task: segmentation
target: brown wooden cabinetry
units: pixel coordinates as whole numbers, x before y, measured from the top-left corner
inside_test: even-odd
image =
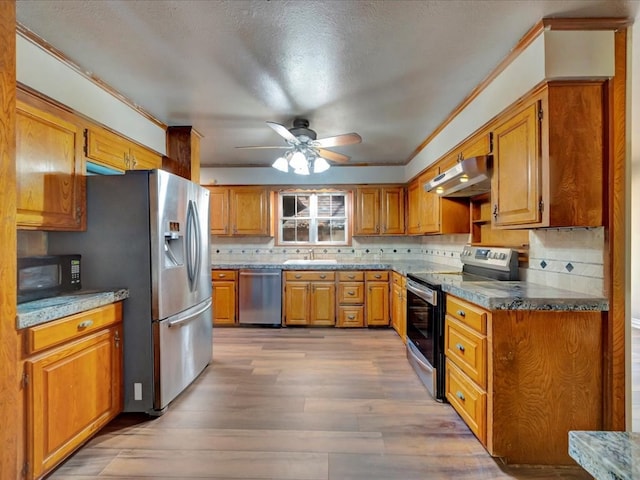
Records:
[[[406,344],[406,277],[396,272],[392,272],[391,291],[391,325]]]
[[[553,82],[542,87],[501,116],[494,127],[494,170],[492,180],[492,206],[493,226],[503,228],[565,227],[570,226],[603,226],[603,197],[605,125],[605,88],[603,82]]]
[[[84,161],[82,153],[82,129],[74,115],[26,92],[18,90],[16,108],[16,135],[17,225],[19,229],[60,230],[83,230],[86,224],[85,211],[85,188]]]
[[[162,162],[162,168],[167,171],[199,183],[200,179],[200,142],[201,136],[192,126],[169,126],[167,129],[167,156],[163,157]]]
[[[470,229],[469,218],[469,200],[458,198],[443,198],[436,194],[425,191],[424,186],[441,172],[437,165],[428,169],[408,185],[408,224],[407,233],[420,235],[431,234],[469,233]]]
[[[270,236],[269,209],[269,191],[263,187],[221,187],[209,186],[210,196],[210,227],[212,235],[236,236]]]
[[[574,464],[568,453],[568,430],[603,430],[602,406],[602,350],[603,318],[601,312],[502,310],[489,311],[447,294],[445,327],[446,397],[491,455],[502,458],[508,463],[537,464]]]
[[[211,274],[212,280],[212,299],[213,303],[212,314],[212,321],[214,325],[232,325],[236,323],[237,317],[237,278],[238,272],[235,270],[212,270]]]
[[[492,135],[488,127],[484,127],[480,132],[478,132],[457,146],[442,159],[438,163],[441,173],[452,167],[457,163],[469,158],[480,156],[491,155],[493,145],[492,140]]]
[[[162,164],[162,156],[148,149],[126,139],[106,129],[95,126],[91,126],[86,131],[86,155],[89,160],[103,166],[121,171],[139,169],[154,169],[161,168]]]
[[[364,316],[365,306],[365,291],[364,272],[360,271],[346,271],[338,273],[337,296],[338,310],[336,324],[337,327],[363,327],[365,320]]]
[[[356,189],[355,227],[353,235],[403,235],[405,231],[404,186],[372,186],[370,187],[360,187]]]
[[[122,303],[115,303],[27,329],[24,334],[26,346],[24,366],[25,370],[28,471],[26,477],[30,479],[39,478],[51,470],[122,411]]]
[[[366,271],[365,276],[366,302],[366,326],[388,326],[390,319],[389,296],[389,271]]]
[[[284,325],[335,326],[336,318],[335,302],[336,294],[335,285],[336,273],[332,271],[286,271],[285,275],[284,292]]]

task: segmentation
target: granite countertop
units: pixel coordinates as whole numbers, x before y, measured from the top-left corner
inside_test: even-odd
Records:
[[[41,324],[67,316],[89,310],[101,306],[123,300],[129,297],[129,290],[122,288],[115,288],[110,290],[81,290],[71,293],[20,304],[17,307],[17,317],[16,321],[18,329],[29,327]]]
[[[596,296],[524,281],[469,281],[463,280],[456,268],[448,265],[427,262],[405,261],[390,261],[378,262],[349,260],[337,263],[289,264],[274,261],[258,262],[219,262],[212,264],[211,269],[246,269],[279,268],[283,270],[346,270],[369,269],[393,270],[403,275],[410,273],[420,273],[422,277],[435,284],[441,284],[444,291],[489,310],[538,310],[561,311],[607,311],[609,307],[608,299],[603,296]]]
[[[569,431],[569,455],[582,467],[597,480],[630,480],[640,478],[640,433],[609,431]]]

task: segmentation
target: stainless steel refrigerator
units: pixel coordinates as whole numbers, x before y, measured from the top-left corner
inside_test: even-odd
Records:
[[[212,360],[211,288],[209,242],[209,191],[188,180],[160,170],[143,171],[130,171],[123,175],[91,176],[87,177],[87,230],[83,232],[49,232],[49,253],[81,253],[83,289],[127,287],[131,296],[123,304],[124,354],[124,412],[145,412],[152,415],[162,414],[169,403],[193,381]]]

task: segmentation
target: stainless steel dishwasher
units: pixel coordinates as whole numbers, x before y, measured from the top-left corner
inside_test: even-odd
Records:
[[[282,300],[281,269],[244,269],[239,271],[239,324],[281,325],[281,308]]]

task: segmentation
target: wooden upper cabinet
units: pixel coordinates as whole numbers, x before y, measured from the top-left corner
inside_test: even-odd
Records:
[[[72,114],[22,91],[18,91],[16,107],[16,124],[17,228],[22,229],[59,230],[83,230],[86,224],[85,211],[85,191],[84,162],[82,152],[82,129]]]
[[[479,132],[475,134],[463,142],[451,152],[445,156],[446,157],[437,163],[442,173],[452,167],[457,163],[465,159],[492,154],[492,134],[487,126]]]
[[[200,179],[200,143],[201,135],[190,126],[171,126],[167,128],[167,156],[163,157],[162,164],[162,168],[167,171],[199,183]]]
[[[603,82],[554,82],[543,86],[498,119],[494,132],[494,169],[492,183],[492,206],[493,226],[501,228],[533,228],[540,227],[601,226],[604,222],[604,156],[606,133],[604,129],[605,87]]]
[[[395,235],[404,234],[405,228],[404,187],[400,186],[383,186],[379,187],[362,187],[356,189],[355,228],[354,235]]]
[[[86,130],[86,155],[89,160],[106,167],[122,171],[137,169],[152,169],[161,168],[162,164],[162,157],[158,154],[148,149],[138,145],[128,140],[105,129],[97,127],[91,127]]]
[[[212,187],[208,187],[210,194],[210,227],[212,235],[265,236],[270,236],[269,211],[269,194],[268,189],[261,187]]]
[[[433,165],[408,185],[408,219],[407,234],[433,234],[468,233],[470,229],[469,210],[469,200],[462,198],[442,198],[436,194],[427,192],[424,188],[427,183],[440,173],[440,165]]]

